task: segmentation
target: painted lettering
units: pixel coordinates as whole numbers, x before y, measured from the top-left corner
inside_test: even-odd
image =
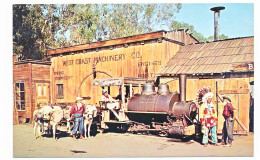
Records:
[[[138,67],[139,67],[146,66],[144,67],[148,66],[152,66],[161,65],[161,61],[152,61],[150,62],[140,62],[138,63]]]
[[[64,71],[60,71],[58,72],[54,72],[54,75],[64,75]]]
[[[65,61],[62,62],[64,67],[65,66],[73,65],[73,61],[75,60],[69,60]]]
[[[142,58],[142,54],[139,52],[135,52],[137,53],[133,52],[131,55],[132,60],[133,59],[138,58]]]
[[[248,64],[248,69],[250,70],[254,69],[254,68],[253,64]]]

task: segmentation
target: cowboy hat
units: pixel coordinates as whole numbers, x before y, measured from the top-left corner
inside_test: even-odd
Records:
[[[82,97],[78,97],[77,96],[76,101],[80,101],[84,99]]]
[[[203,97],[202,100],[204,102],[208,99],[213,97],[213,93],[211,92],[206,93]]]
[[[102,89],[102,94],[106,93],[108,91],[106,89]]]
[[[225,99],[229,101],[230,102],[231,102],[231,98],[229,96],[225,95],[222,96],[223,100]]]

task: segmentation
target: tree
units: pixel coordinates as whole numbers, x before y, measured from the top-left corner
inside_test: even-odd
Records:
[[[106,33],[108,33],[108,39],[112,39],[122,37],[150,32],[162,29],[163,27],[169,29],[170,25],[170,22],[174,20],[174,14],[181,9],[181,4],[116,4],[110,5],[107,9],[108,11],[106,23],[107,28]]]
[[[41,5],[37,4],[31,5],[22,5],[13,5],[13,42],[14,54],[23,55],[24,58],[37,59],[46,58],[46,50],[56,48],[64,47],[103,40],[113,39],[128,36],[150,32],[159,30],[163,27],[169,29],[171,23],[174,19],[174,13],[178,12],[181,8],[181,4],[83,4]]]
[[[112,39],[128,36],[149,32],[157,30],[164,25],[169,29],[170,23],[174,18],[174,13],[179,11],[181,8],[181,4],[88,4],[86,5],[79,4],[75,5],[62,5],[62,14],[60,15],[62,20],[61,26],[62,26],[60,34],[63,34],[67,32],[70,36],[69,39],[72,43],[72,45],[91,42],[96,41]]]
[[[58,26],[58,23],[52,23],[57,20],[57,16],[55,16],[55,10],[58,8],[54,5],[13,5],[13,50],[14,54],[21,55],[26,59],[41,59],[45,57],[46,50],[50,47],[55,46],[55,42],[54,35],[55,30]]]
[[[175,29],[177,30],[183,28],[189,29],[188,32],[188,33],[193,35],[195,38],[201,42],[214,41],[214,36],[210,36],[207,38],[206,38],[200,33],[199,33],[195,30],[193,25],[190,25],[186,23],[181,23],[177,21],[173,21],[175,22],[172,22],[171,27],[171,29]],[[220,41],[221,40],[226,39],[229,37],[223,34],[219,36]]]

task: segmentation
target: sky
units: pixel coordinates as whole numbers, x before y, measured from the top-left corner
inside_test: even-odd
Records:
[[[206,37],[213,35],[213,24],[214,22],[213,13],[209,8],[219,5],[225,6],[227,8],[220,13],[220,34],[224,34],[230,37],[236,37],[255,36],[255,44],[259,44],[259,32],[257,32],[259,27],[259,18],[254,18],[254,5],[255,7],[255,17],[260,14],[260,0],[233,0],[232,3],[252,3],[250,4],[223,4],[231,0],[218,0],[218,4],[207,4],[213,1],[205,0],[192,4],[186,4],[189,3],[193,3],[195,0],[180,0],[177,2],[183,3],[183,7],[176,16],[176,20],[187,23],[194,26],[197,32],[201,33]],[[33,3],[43,3],[47,4],[56,3],[97,3],[104,2],[103,0],[96,1],[84,0],[57,1],[49,0],[42,1],[32,0],[13,0],[5,1],[1,1],[0,10],[1,23],[0,27],[1,37],[1,48],[0,61],[1,59],[0,69],[3,79],[2,83],[0,83],[0,87],[2,91],[0,95],[2,109],[4,108],[3,112],[7,114],[2,114],[1,119],[2,123],[2,127],[5,131],[0,133],[2,145],[0,145],[0,154],[2,159],[12,159],[13,154],[12,153],[13,149],[12,142],[12,107],[10,107],[10,103],[12,103],[12,81],[13,83],[12,74],[12,50],[12,4]],[[112,3],[145,3],[149,1],[131,0],[125,0],[121,2],[117,0]],[[255,71],[255,80],[259,79],[259,74],[260,63],[255,63],[257,69]],[[150,3],[160,3],[162,2],[173,3],[177,1],[173,0],[163,1],[159,0],[149,0]],[[260,98],[260,93],[258,88],[260,88],[259,83],[255,83],[255,96]],[[244,159],[258,159],[260,156],[260,152],[255,152],[254,157],[244,157]],[[242,159],[242,157],[225,157],[225,159]],[[188,157],[188,159],[199,160],[202,158],[200,157]],[[259,53],[259,45],[255,45],[255,53]],[[254,136],[255,142],[260,142],[259,136]],[[255,122],[260,122],[260,116],[255,117]],[[259,127],[255,126],[255,133],[259,133]],[[255,113],[259,113],[259,107],[255,107]],[[259,148],[259,143],[255,143],[255,148]],[[259,59],[258,54],[255,54],[255,60]],[[187,159],[187,157],[181,157],[177,159]],[[112,1],[106,0],[105,3],[111,3]],[[259,106],[259,100],[254,103]],[[254,22],[256,30],[254,34]],[[207,157],[207,159],[214,159],[211,157]],[[214,158],[218,160],[218,157]]]
[[[223,34],[227,35],[230,38],[254,36],[254,3],[183,3],[180,11],[175,16],[176,20],[180,22],[184,22],[194,26],[195,30],[200,33],[205,37],[213,36],[214,32],[214,12],[209,9],[216,6],[224,6],[225,10],[220,11],[220,17],[219,21],[220,29],[220,35]]]

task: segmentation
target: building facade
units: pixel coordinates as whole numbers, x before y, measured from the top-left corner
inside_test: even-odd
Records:
[[[222,115],[223,109],[223,104],[217,95],[228,95],[232,99],[232,104],[236,109],[238,114],[237,118],[237,122],[234,127],[235,132],[240,133],[246,133],[250,130],[249,126],[253,123],[252,117],[252,113],[253,108],[252,103],[249,102],[253,100],[254,68],[254,37],[247,37],[243,38],[237,38],[211,42],[207,43],[202,43],[182,46],[176,54],[157,74],[161,76],[160,81],[163,83],[168,83],[172,89],[175,88],[179,93],[178,80],[179,75],[187,75],[186,100],[196,100],[196,97],[198,90],[204,87],[210,87],[212,92],[214,93],[213,102],[217,108],[218,114],[218,131],[221,132],[224,119]]]
[[[13,68],[13,82],[14,102],[13,109],[13,124],[25,123],[31,123],[32,121],[33,112],[39,105],[44,104],[50,103],[50,68],[51,62],[40,61],[30,60],[16,61],[16,57],[14,57]]]

